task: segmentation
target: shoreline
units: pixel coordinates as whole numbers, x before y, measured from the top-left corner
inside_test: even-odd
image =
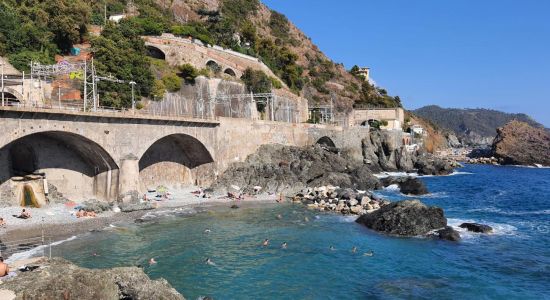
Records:
[[[161,215],[172,212],[177,213],[184,209],[199,209],[197,211],[213,209],[234,203],[234,200],[223,197],[212,198],[201,201],[202,199],[190,194],[190,196],[161,202],[159,207],[154,209],[128,212],[105,212],[94,218],[77,219],[77,218],[69,218],[59,222],[46,221],[42,222],[36,222],[22,226],[12,225],[6,228],[0,229],[0,246],[4,243],[19,242],[23,245],[25,239],[41,237],[42,233],[46,239],[45,244],[63,242],[70,238],[79,236],[94,231],[102,230],[111,225],[136,223],[135,221],[149,214],[157,215]],[[277,204],[275,195],[260,195],[253,197],[248,197],[238,202],[239,207],[263,204]],[[42,245],[38,244],[28,249],[20,250],[12,252],[3,250],[4,259],[10,260],[10,257],[16,254],[25,252]],[[4,253],[8,253],[7,257]]]

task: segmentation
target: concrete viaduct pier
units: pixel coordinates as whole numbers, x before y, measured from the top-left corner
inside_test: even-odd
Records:
[[[161,184],[175,188],[185,185],[208,185],[232,163],[242,161],[264,144],[279,144],[301,146],[322,142],[349,149],[359,157],[361,153],[361,138],[368,134],[368,130],[357,128],[347,130],[337,127],[324,125],[298,124],[230,118],[202,119],[145,115],[135,115],[130,112],[104,113],[36,108],[0,107],[0,201],[18,204],[20,196],[14,192],[19,179],[32,174],[40,174],[69,199],[77,201],[93,198],[109,201],[127,201],[146,191],[148,187],[155,187]]]

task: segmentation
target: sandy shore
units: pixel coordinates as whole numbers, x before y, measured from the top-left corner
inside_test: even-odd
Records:
[[[157,205],[157,209],[131,212],[120,212],[116,213],[111,211],[102,213],[95,218],[76,218],[74,208],[59,204],[51,205],[41,208],[26,208],[32,215],[32,219],[19,219],[12,216],[21,213],[21,207],[8,207],[0,208],[0,216],[6,220],[7,224],[6,228],[0,228],[0,242],[8,244],[12,242],[42,236],[42,232],[48,241],[54,242],[64,240],[70,237],[96,230],[100,230],[112,224],[131,223],[149,213],[159,214],[184,208],[199,208],[206,209],[217,206],[231,204],[235,201],[224,197],[200,198],[190,193],[197,188],[187,188],[172,192],[172,200],[154,201]],[[238,204],[243,205],[261,202],[275,203],[276,195],[261,195],[254,197],[247,197]]]

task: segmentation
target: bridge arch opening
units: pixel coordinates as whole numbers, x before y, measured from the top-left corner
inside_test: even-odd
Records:
[[[158,59],[166,60],[166,56],[164,52],[160,49],[154,46],[148,45],[146,47],[148,57],[149,56]]]
[[[236,73],[233,69],[229,68],[227,68],[226,70],[225,68],[224,74],[228,75],[232,77],[237,77]]]
[[[18,105],[22,99],[22,95],[16,91],[8,87],[4,87],[4,91],[2,92],[0,89],[0,100],[3,93],[4,98],[4,101],[7,102],[7,105]]]
[[[209,69],[213,72],[215,73],[219,73],[221,71],[221,67],[217,62],[213,60],[209,60],[208,62],[207,60],[206,67]]]
[[[316,144],[318,144],[324,146],[331,147],[335,148],[336,146],[332,139],[326,136],[324,136],[317,140]]]
[[[194,137],[184,134],[173,134],[164,137],[153,143],[145,152],[139,161],[140,181],[141,189],[145,190],[162,185],[177,187],[184,185],[200,185],[202,176],[206,174],[214,161],[212,156],[203,143]]]
[[[99,145],[86,137],[74,133],[59,131],[47,131],[31,134],[21,137],[0,148],[0,159],[6,163],[0,164],[0,189],[11,189],[14,204],[21,203],[20,199],[23,186],[34,184],[33,190],[37,197],[44,197],[49,196],[54,201],[64,201],[63,199],[78,201],[90,199],[110,200],[115,198],[118,178],[118,166],[108,152]],[[46,195],[48,189],[52,188],[52,184],[58,192]],[[13,185],[9,183],[10,178]]]

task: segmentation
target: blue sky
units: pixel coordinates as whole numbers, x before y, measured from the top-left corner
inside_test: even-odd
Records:
[[[283,13],[302,30],[334,61],[344,63],[348,69],[355,64],[370,67],[373,79],[393,95],[399,95],[407,108],[412,109],[431,104],[447,107],[472,108],[488,108],[511,112],[525,112],[550,128],[550,1],[544,0],[341,0],[262,0],[271,8]]]

